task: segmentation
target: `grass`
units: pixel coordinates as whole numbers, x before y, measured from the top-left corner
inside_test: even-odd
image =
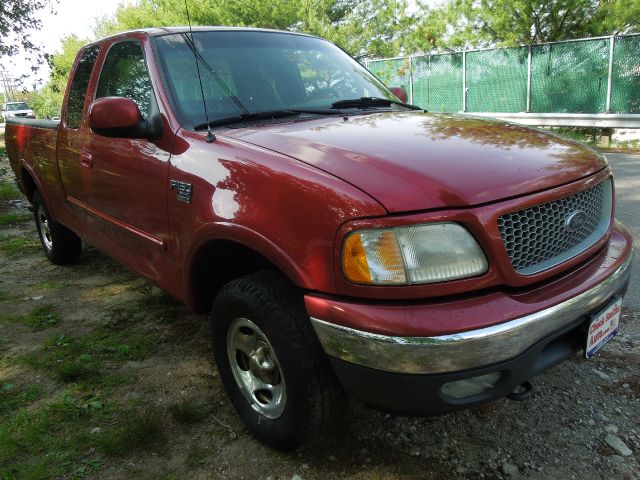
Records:
[[[207,452],[203,450],[198,448],[194,448],[189,451],[186,460],[186,464],[190,467],[196,467],[194,468],[200,467],[206,464],[207,460],[210,456]]]
[[[51,399],[42,398],[42,392],[31,387],[22,390],[9,384],[4,384],[0,390],[0,410],[3,420],[0,424],[0,478],[82,478],[100,470],[105,463],[105,455],[117,455],[153,447],[162,438],[161,413],[155,409],[112,402],[104,402],[69,389]]]
[[[170,405],[168,409],[173,418],[177,421],[184,424],[194,424],[199,422],[207,416],[207,412],[204,407],[205,406],[193,401],[190,400]]]
[[[17,198],[19,197],[20,193],[17,187],[13,183],[5,182],[0,182],[0,200],[5,200]]]
[[[87,387],[108,386],[119,383],[121,380],[116,372],[104,372],[110,367],[118,366],[126,361],[141,360],[148,357],[155,349],[158,340],[149,332],[139,331],[135,332],[111,331],[107,329],[100,329],[89,334],[82,336],[68,336],[64,334],[55,335],[46,342],[44,349],[35,352],[19,359],[24,363],[33,368],[49,372],[58,380],[69,383],[82,383]]]
[[[588,127],[555,127],[547,129],[557,134],[592,145],[592,146],[598,144],[599,134],[599,129]]]
[[[159,412],[152,410],[142,410],[127,416],[126,420],[120,425],[110,429],[105,432],[98,437],[98,446],[104,452],[111,455],[120,455],[136,450],[147,448],[157,442],[162,436],[161,421]]]
[[[4,383],[0,385],[0,414],[4,417],[21,408],[32,403],[39,398],[41,391],[37,385],[29,385],[25,390],[18,389],[13,383]]]
[[[26,222],[32,219],[33,217],[31,214],[10,212],[11,213],[0,214],[0,226],[12,225]]]
[[[21,408],[15,408],[5,416],[0,426],[0,478],[58,478],[70,473],[82,466],[87,467],[82,460],[83,454],[90,440],[88,426],[104,413],[81,408],[71,393],[65,392],[62,396],[41,405],[34,404],[33,393],[30,402],[22,402]],[[20,398],[29,395],[29,390],[20,391],[16,389],[14,400],[5,400],[15,406]],[[47,451],[48,455],[42,455],[41,451]]]
[[[640,140],[633,140],[629,141],[612,141],[612,142],[609,148],[611,149],[634,150],[640,149]]]
[[[111,397],[115,385],[134,384],[136,375],[120,372],[123,362],[145,359],[154,352],[161,339],[158,333],[147,325],[133,324],[124,321],[124,314],[118,310],[115,325],[108,323],[86,334],[57,334],[50,337],[41,348],[25,355],[9,358],[0,356],[0,368],[15,366],[40,371],[49,380],[35,385],[18,386],[18,380],[6,379],[0,383],[0,479],[39,478],[81,478],[95,475],[104,465],[114,463],[109,457],[126,455],[138,451],[156,448],[165,438],[162,429],[164,412],[147,404],[143,398],[120,402]],[[50,306],[42,306],[22,316],[13,316],[14,321],[37,327],[53,321],[51,315],[57,318]],[[188,407],[184,411],[185,418],[194,418],[201,413]],[[18,376],[23,383],[26,377],[22,373]],[[44,393],[53,386],[54,393]]]
[[[36,252],[40,247],[39,239],[14,237],[8,236],[2,236],[0,239],[0,252],[6,254],[11,257],[16,257],[24,254]]]
[[[0,290],[0,302],[12,302],[18,299],[16,296],[10,293],[3,290]]]
[[[30,327],[34,330],[39,330],[49,328],[58,324],[60,319],[58,315],[54,310],[53,305],[43,305],[32,310],[26,314],[22,315],[4,314],[0,314],[0,321],[3,321],[22,324]]]
[[[66,282],[49,280],[51,281],[46,281],[39,283],[34,286],[35,289],[46,290],[56,290],[66,288],[69,284]]]

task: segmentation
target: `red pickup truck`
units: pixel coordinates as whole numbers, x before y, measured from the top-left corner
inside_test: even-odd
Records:
[[[430,114],[399,99],[373,75],[333,44],[312,36],[267,30],[212,28],[158,28],[125,33],[90,44],[79,52],[68,84],[60,122],[11,119],[7,126],[7,151],[20,188],[33,205],[37,229],[45,253],[53,263],[66,264],[79,257],[82,238],[167,291],[195,312],[209,312],[216,364],[234,407],[253,434],[274,447],[290,450],[327,430],[345,408],[347,396],[399,414],[439,414],[509,396],[518,400],[532,393],[528,380],[578,352],[591,357],[617,331],[621,300],[628,283],[633,244],[627,230],[613,218],[614,187],[610,169],[602,155],[576,142],[533,129],[462,115]]]

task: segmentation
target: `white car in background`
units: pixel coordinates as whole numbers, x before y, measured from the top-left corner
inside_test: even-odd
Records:
[[[9,118],[17,117],[22,118],[30,118],[34,119],[35,115],[33,111],[26,102],[7,102],[2,105],[2,115],[4,122]]]

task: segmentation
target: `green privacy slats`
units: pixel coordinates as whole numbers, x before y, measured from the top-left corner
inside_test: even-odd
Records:
[[[467,112],[522,112],[527,110],[527,68],[528,48],[510,48],[505,49],[474,51],[468,52],[466,56],[467,100]]]
[[[612,85],[611,108],[611,113],[640,113],[640,36],[633,36],[631,37],[617,37],[614,46],[613,72]]]
[[[530,111],[537,113],[606,113],[611,45],[611,37],[535,45],[531,47]],[[529,62],[529,47],[525,47],[469,51],[465,53],[466,77],[466,112],[517,113],[527,111],[527,97]],[[403,86],[408,90],[413,82],[413,103],[434,112],[458,112],[463,110],[463,82],[465,77],[462,52],[447,54],[427,55],[408,58],[376,60],[368,63],[369,68],[390,86]],[[640,35],[624,35],[615,37],[611,86],[610,113],[640,113]]]
[[[610,39],[600,39],[600,40],[559,43],[533,46],[532,51],[531,110],[535,112],[545,112],[596,113],[605,111],[608,77]]]
[[[462,110],[463,106],[462,94],[463,88],[463,57],[461,52],[452,54],[424,56],[413,58],[413,84],[414,104],[433,112],[456,112]]]
[[[410,60],[406,58],[399,59],[377,60],[369,62],[368,67],[370,71],[374,74],[389,87],[404,87],[408,94],[410,87]]]

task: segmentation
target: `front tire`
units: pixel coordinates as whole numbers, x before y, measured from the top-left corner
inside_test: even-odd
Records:
[[[282,450],[291,450],[321,437],[341,414],[346,404],[346,398],[337,380],[312,328],[300,292],[277,272],[261,272],[237,279],[224,286],[215,298],[211,313],[214,354],[222,381],[234,407],[248,428],[258,439],[275,448]]]
[[[81,240],[75,233],[62,225],[53,221],[43,200],[39,193],[36,191],[33,196],[32,202],[34,210],[34,216],[38,234],[43,249],[48,259],[54,264],[63,265],[69,264],[75,261],[81,253]]]

